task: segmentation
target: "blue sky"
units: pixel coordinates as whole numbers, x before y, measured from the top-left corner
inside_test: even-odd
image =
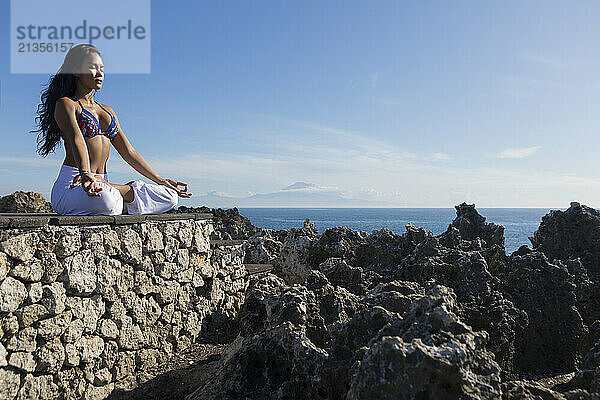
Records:
[[[567,207],[571,200],[600,208],[599,107],[600,88],[599,2],[517,1],[489,2],[464,1],[392,2],[341,1],[173,2],[152,1],[151,28],[151,74],[111,74],[109,64],[105,63],[106,80],[97,100],[113,107],[129,140],[160,175],[187,181],[194,196],[179,203],[190,206],[202,205],[199,197],[209,192],[238,197],[275,192],[297,181],[314,184],[307,190],[339,193],[346,198],[363,199],[394,207],[450,207],[464,201],[483,207]],[[3,142],[0,152],[0,195],[23,189],[43,193],[47,198],[65,153],[62,147],[45,159],[35,152],[34,119],[40,93],[50,74],[10,74],[9,41],[10,32],[9,1],[0,0],[0,132]],[[144,178],[121,160],[114,148],[107,166],[113,182]]]

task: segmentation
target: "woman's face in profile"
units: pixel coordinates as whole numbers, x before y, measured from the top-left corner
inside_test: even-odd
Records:
[[[96,53],[89,53],[83,61],[78,77],[80,82],[85,88],[99,90],[102,86],[104,78],[104,66],[101,57]]]

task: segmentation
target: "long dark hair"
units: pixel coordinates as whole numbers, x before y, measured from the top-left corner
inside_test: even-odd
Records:
[[[60,129],[54,118],[55,105],[57,100],[66,96],[70,97],[74,96],[77,86],[77,80],[75,75],[80,69],[85,59],[89,54],[94,52],[100,55],[99,49],[90,44],[81,44],[71,48],[66,55],[62,65],[56,74],[50,78],[50,81],[42,91],[41,98],[41,104],[38,104],[36,121],[39,128],[30,132],[38,133],[37,140],[37,152],[41,155],[45,157],[51,152],[53,152],[61,137],[60,133]]]

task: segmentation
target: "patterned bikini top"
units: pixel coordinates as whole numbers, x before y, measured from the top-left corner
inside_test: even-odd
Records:
[[[111,122],[106,132],[101,132],[100,123],[92,113],[85,109],[77,97],[75,96],[76,99],[82,108],[82,112],[78,117],[78,124],[84,137],[93,137],[97,135],[104,135],[111,140],[115,138],[119,131],[118,126],[112,114],[106,110],[103,106],[98,103],[94,101],[98,105],[111,116]]]

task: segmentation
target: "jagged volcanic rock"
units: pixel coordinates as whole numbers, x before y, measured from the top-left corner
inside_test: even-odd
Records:
[[[327,399],[322,393],[324,384],[319,378],[319,368],[327,357],[327,353],[313,344],[301,329],[288,322],[284,322],[278,325],[267,328],[262,334],[247,338],[239,337],[230,347],[217,369],[218,379],[212,376],[200,384],[197,390],[188,397],[188,399],[245,399],[249,398],[260,399]]]
[[[488,335],[485,331],[474,332],[456,317],[456,299],[451,289],[429,282],[424,289],[410,283],[395,282],[384,288],[380,285],[372,295],[388,290],[404,301],[389,303],[397,312],[378,306],[367,308],[356,301],[350,302],[353,315],[349,316],[346,311],[335,313],[321,304],[327,303],[326,294],[334,290],[318,272],[308,280],[307,286],[297,285],[285,289],[277,278],[268,275],[256,282],[244,307],[262,311],[250,313],[252,321],[262,318],[262,324],[249,323],[212,374],[205,376],[198,389],[189,399],[214,398],[219,393],[230,399],[258,398],[265,399],[295,398],[299,399],[376,398],[418,398],[418,393],[435,393],[445,398],[489,398],[500,393],[500,368],[485,347]],[[412,380],[421,382],[421,388],[413,390],[413,397],[406,397],[412,390],[404,385]],[[406,370],[390,371],[391,375],[385,373],[385,365],[406,366]],[[322,334],[314,341],[315,328],[327,334],[333,340],[321,340]],[[337,297],[337,303],[350,296],[347,292]],[[271,288],[275,289],[272,295],[264,293]],[[311,296],[311,287],[316,290],[316,295]],[[382,381],[384,375],[390,381]]]
[[[469,205],[465,203],[461,203],[460,205],[456,206],[457,216],[449,226],[447,232],[455,228],[459,231],[461,237],[466,240],[474,240],[478,238],[482,240],[487,248],[494,245],[498,245],[504,248],[504,227],[491,223],[486,223],[485,218],[476,211],[474,204]]]
[[[384,336],[381,340],[372,345],[363,359],[357,372],[353,377],[350,389],[347,396],[348,400],[370,399],[374,400],[387,399],[415,399],[424,398],[447,399],[476,399],[499,398],[501,393],[500,386],[499,368],[491,356],[481,351],[481,345],[477,343],[477,337],[469,336],[448,338],[448,342],[433,346],[428,346],[419,338],[406,342],[399,336]]]
[[[40,193],[17,191],[13,193],[2,197],[0,197],[0,213],[52,213],[54,212],[49,202],[45,201],[44,197]]]
[[[280,253],[283,241],[284,241],[288,231],[284,230],[275,231],[271,229],[260,229],[260,230],[244,242],[243,247],[245,251],[245,263],[261,263],[270,264],[274,263]]]
[[[563,262],[575,278],[575,291],[577,308],[586,324],[590,325],[595,321],[600,319],[600,211],[572,201],[567,211],[553,210],[542,218],[541,224],[530,239],[534,249],[543,252],[549,260],[557,259]]]
[[[314,248],[314,243],[319,237],[318,231],[310,220],[306,220],[303,227],[298,229],[294,228],[290,229],[283,239],[278,255],[274,260],[274,269],[286,282],[291,284],[304,282],[312,270],[311,256]]]
[[[344,288],[356,295],[363,296],[375,285],[395,280],[423,283],[433,280],[454,290],[458,299],[457,315],[475,330],[485,330],[489,336],[487,347],[493,353],[502,370],[503,379],[514,379],[521,373],[536,373],[563,370],[572,370],[585,347],[586,331],[578,312],[574,307],[587,299],[587,303],[594,303],[593,289],[583,283],[576,287],[574,281],[587,282],[574,261],[570,264],[573,272],[580,271],[576,277],[565,268],[550,268],[549,263],[545,269],[556,273],[531,273],[535,258],[531,251],[524,247],[508,258],[504,252],[503,226],[485,222],[485,218],[477,213],[473,205],[463,204],[456,207],[457,216],[446,232],[438,236],[409,224],[404,235],[397,235],[386,229],[375,231],[371,234],[353,231],[345,227],[332,228],[319,235],[310,221],[306,220],[303,228],[290,230],[285,236],[271,231],[262,237],[258,233],[252,239],[263,254],[267,253],[265,243],[269,243],[269,260],[275,260],[276,272],[288,283],[303,283],[313,270],[321,271],[332,285]],[[555,328],[552,321],[563,320],[559,336],[553,335]],[[378,301],[390,300],[384,297],[368,303],[370,307],[379,306]],[[551,306],[544,306],[547,299],[555,299]],[[520,289],[522,285],[529,285],[530,292]],[[530,322],[535,327],[535,331],[529,328]]]
[[[530,239],[534,248],[544,253],[549,260],[558,259],[564,262],[579,257],[589,276],[595,282],[600,282],[600,211],[575,202],[571,202],[569,208],[565,211],[553,210],[542,218],[541,224]]]
[[[503,291],[516,306],[527,312],[529,323],[528,328],[517,337],[516,342],[515,367],[518,373],[526,372],[533,373],[570,372],[576,368],[580,355],[578,351],[587,334],[587,330],[579,313],[575,306],[576,302],[574,279],[565,266],[551,264],[544,254],[536,251],[522,256],[512,256],[508,270],[502,281]]]

